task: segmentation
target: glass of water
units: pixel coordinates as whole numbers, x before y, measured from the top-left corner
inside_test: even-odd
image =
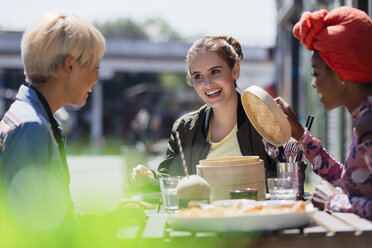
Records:
[[[298,163],[296,162],[281,162],[277,164],[277,170],[278,178],[285,178],[290,177],[295,180],[298,180]]]
[[[170,176],[168,177],[161,177],[160,180],[160,185],[162,196],[163,203],[165,211],[169,213],[178,211],[178,201],[176,187],[183,177],[181,176]]]
[[[297,196],[297,181],[290,177],[285,177],[287,178],[268,178],[267,181],[271,201],[272,200],[296,200]]]
[[[301,199],[303,196],[303,182],[300,186],[299,183],[299,172],[298,174],[299,168],[299,163],[295,162],[282,162],[277,164],[277,174],[278,178],[291,178],[291,179],[296,182],[291,183],[294,184],[297,186],[296,194],[297,192],[297,199]]]

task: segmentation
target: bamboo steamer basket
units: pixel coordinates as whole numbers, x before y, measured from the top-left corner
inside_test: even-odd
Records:
[[[251,86],[245,89],[241,95],[242,104],[247,116],[257,131],[266,140],[274,146],[279,147],[285,144],[291,137],[291,128],[289,123],[282,110],[270,95],[263,89],[257,86]]]
[[[230,199],[230,191],[235,189],[250,188],[257,188],[258,192],[258,199],[265,199],[266,197],[265,175],[264,162],[257,156],[239,156],[237,157],[230,157],[206,160],[201,160],[197,166],[197,174],[205,179],[209,184],[211,188],[211,194],[210,198],[211,202],[217,200]]]
[[[237,165],[243,165],[248,163],[257,162],[260,160],[259,156],[238,156],[236,157],[229,157],[210,159],[200,160],[199,162],[201,166],[224,166],[228,163],[230,166]]]

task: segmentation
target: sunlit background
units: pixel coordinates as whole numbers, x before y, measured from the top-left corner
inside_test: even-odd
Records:
[[[151,1],[149,0],[116,0],[96,1],[82,0],[76,1],[72,0],[58,1],[34,0],[36,1],[19,0],[15,1],[3,1],[1,5],[0,14],[0,26],[2,30],[17,30],[22,31],[29,26],[31,22],[48,11],[59,10],[63,9],[68,10],[78,15],[82,18],[92,23],[96,23],[115,22],[121,19],[128,19],[140,26],[151,19],[160,19],[184,40],[191,42],[202,35],[209,34],[228,34],[234,36],[245,45],[262,46],[273,46],[275,43],[277,10],[275,0],[235,0],[231,1],[211,0],[205,0],[201,1],[195,0],[182,1],[164,0]],[[167,37],[158,33],[155,27],[149,27],[145,31],[149,35],[151,40],[158,41],[168,41]]]
[[[132,167],[138,164],[144,164],[155,170],[165,154],[172,124],[182,114],[196,109],[203,104],[192,88],[186,85],[185,78],[186,73],[185,58],[188,48],[198,38],[204,35],[231,35],[243,44],[244,59],[241,66],[241,77],[238,82],[238,88],[243,89],[253,84],[263,87],[273,96],[281,96],[291,103],[303,124],[308,114],[315,116],[312,132],[314,136],[322,139],[325,147],[339,160],[344,160],[351,135],[352,124],[344,109],[340,109],[325,113],[316,93],[310,86],[310,53],[294,39],[291,30],[303,11],[322,8],[331,9],[340,5],[349,5],[362,9],[371,15],[371,1],[323,0],[319,1],[271,0],[156,0],[107,0],[103,1],[71,0],[58,1],[34,0],[2,1],[0,11],[0,116],[8,109],[20,84],[24,81],[19,45],[22,33],[31,23],[46,12],[61,9],[70,11],[93,24],[105,35],[107,42],[107,51],[101,63],[99,82],[83,108],[79,109],[71,106],[62,109],[56,114],[62,123],[67,141],[67,152],[71,175],[71,191],[77,210],[95,211],[104,209],[121,197],[132,197],[133,193],[127,179]],[[308,165],[306,189],[311,192],[318,179]]]
[[[244,60],[240,79],[238,85],[243,89],[252,84],[259,84],[264,87],[273,88],[275,77],[275,71],[272,50],[275,45],[276,32],[277,9],[275,0],[247,1],[243,0],[225,1],[175,1],[169,0],[151,1],[147,0],[131,1],[108,0],[104,1],[25,1],[4,1],[0,10],[0,31],[4,47],[0,53],[0,88],[3,93],[0,102],[0,113],[4,113],[11,103],[19,86],[24,80],[20,58],[19,42],[23,31],[36,19],[47,12],[61,9],[72,12],[93,24],[103,32],[107,41],[107,50],[101,64],[99,82],[84,108],[79,109],[69,106],[56,113],[63,125],[64,134],[67,138],[67,151],[71,177],[71,190],[76,210],[83,211],[105,208],[120,197],[130,197],[131,190],[120,190],[123,188],[128,189],[127,177],[132,167],[138,164],[145,164],[155,170],[165,153],[170,130],[176,118],[201,106],[202,102],[192,88],[186,85],[185,80],[186,71],[185,58],[188,49],[194,41],[204,35],[231,35],[244,45]]]

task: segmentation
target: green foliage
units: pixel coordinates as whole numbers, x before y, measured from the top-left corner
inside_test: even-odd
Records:
[[[142,23],[135,22],[130,19],[126,18],[121,18],[114,21],[108,21],[101,23],[95,22],[94,24],[102,33],[105,37],[116,38],[121,38],[137,40],[150,40],[158,42],[179,41],[184,41],[185,39],[181,37],[181,35],[161,18],[152,18],[147,20]]]
[[[140,24],[138,24],[127,18],[123,18],[115,21],[108,21],[101,24],[99,23],[95,23],[94,25],[101,31],[103,35],[107,37],[118,38],[134,39],[137,40],[142,39],[146,40],[149,38],[145,32]]]
[[[148,33],[153,34],[155,41],[184,41],[185,39],[174,29],[170,26],[167,22],[160,18],[153,18],[146,20],[144,23],[144,28]]]
[[[121,148],[123,145],[127,145],[125,141],[120,139],[112,138],[107,138],[100,143],[94,144],[88,139],[85,140],[83,139],[78,140],[80,141],[68,142],[66,146],[66,151],[68,155],[92,155],[96,154],[103,155],[121,155],[122,153]]]

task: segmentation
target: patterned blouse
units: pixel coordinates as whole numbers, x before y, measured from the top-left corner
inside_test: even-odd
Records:
[[[335,193],[331,195],[325,205],[325,208],[333,211],[352,212],[362,217],[372,220],[372,139],[367,140],[360,144],[358,135],[355,128],[353,130],[352,142],[344,165],[336,161],[322,146],[321,141],[311,136],[307,129],[303,136],[298,141],[298,145],[312,165],[314,172],[335,186],[341,187],[344,193]],[[372,109],[372,96],[369,96],[362,101],[360,105],[352,114],[352,119],[355,124],[365,112]]]

